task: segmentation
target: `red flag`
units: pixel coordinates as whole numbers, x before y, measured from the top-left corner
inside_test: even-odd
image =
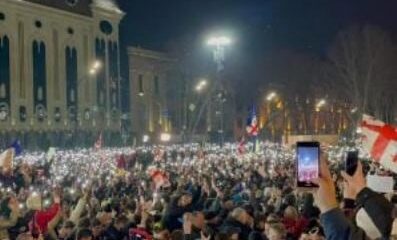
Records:
[[[158,189],[163,186],[168,186],[170,185],[169,180],[165,172],[162,171],[158,169],[152,169],[149,173],[149,174],[151,177],[154,184],[155,184],[155,188]]]
[[[103,144],[102,133],[103,132],[101,132],[96,142],[95,143],[94,148],[97,150],[101,149]]]
[[[364,114],[361,125],[363,137],[362,142],[363,142],[363,146],[370,154],[373,159],[392,171],[397,172],[397,128],[391,125],[385,124],[385,123],[370,116]]]

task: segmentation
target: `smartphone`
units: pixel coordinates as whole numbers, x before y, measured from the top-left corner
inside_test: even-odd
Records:
[[[297,142],[296,166],[297,180],[297,187],[303,187],[308,188],[319,187],[315,184],[311,181],[319,177],[320,153],[320,146],[319,142]]]
[[[355,172],[357,168],[358,160],[358,151],[348,151],[347,154],[345,164],[345,169],[346,173],[352,176]]]

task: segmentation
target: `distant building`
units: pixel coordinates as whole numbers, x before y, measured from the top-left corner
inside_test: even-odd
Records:
[[[140,141],[145,134],[157,139],[162,132],[172,132],[172,125],[171,116],[175,106],[170,103],[170,92],[175,84],[172,78],[175,60],[171,58],[164,53],[145,49],[137,47],[128,47],[128,54],[129,59],[130,97],[131,131],[134,138]]]
[[[93,139],[101,131],[105,129],[108,134],[118,132],[120,127],[120,80],[119,57],[119,23],[124,14],[112,0],[0,0],[0,130],[1,138],[5,141],[17,137],[28,144],[36,141],[28,139],[41,139],[57,145],[67,144],[64,136],[69,136],[76,145],[81,140]],[[95,61],[100,61],[100,65],[93,69]]]

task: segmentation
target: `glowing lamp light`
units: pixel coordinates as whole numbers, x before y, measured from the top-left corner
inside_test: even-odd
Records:
[[[211,37],[207,42],[208,45],[213,46],[224,46],[229,45],[233,42],[232,41],[229,37],[223,36],[217,36],[215,37]]]
[[[150,139],[151,138],[147,135],[143,135],[143,139],[142,139],[144,143],[147,143]]]
[[[93,65],[93,69],[99,69],[101,67],[101,63],[98,59],[97,61],[95,61]]]
[[[266,100],[268,101],[272,101],[277,95],[275,92],[271,92],[267,95]]]
[[[162,133],[160,136],[160,140],[163,142],[169,142],[171,139],[171,135],[168,133]]]

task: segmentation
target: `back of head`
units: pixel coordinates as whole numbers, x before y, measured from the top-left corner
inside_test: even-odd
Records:
[[[82,240],[92,237],[92,233],[91,230],[84,228],[82,229],[80,229],[77,234],[76,240]]]
[[[262,240],[264,239],[261,233],[259,232],[254,231],[256,232],[251,232],[249,236],[248,240]]]
[[[293,207],[292,206],[288,206],[284,211],[284,217],[290,219],[294,219],[294,220],[298,218],[298,214],[297,210]]]
[[[171,236],[171,240],[183,240],[184,238],[184,234],[183,230],[176,230],[172,232]]]
[[[287,232],[283,224],[279,223],[275,223],[270,225],[269,234],[268,238],[272,240],[274,239],[281,240],[285,239],[287,235]]]

